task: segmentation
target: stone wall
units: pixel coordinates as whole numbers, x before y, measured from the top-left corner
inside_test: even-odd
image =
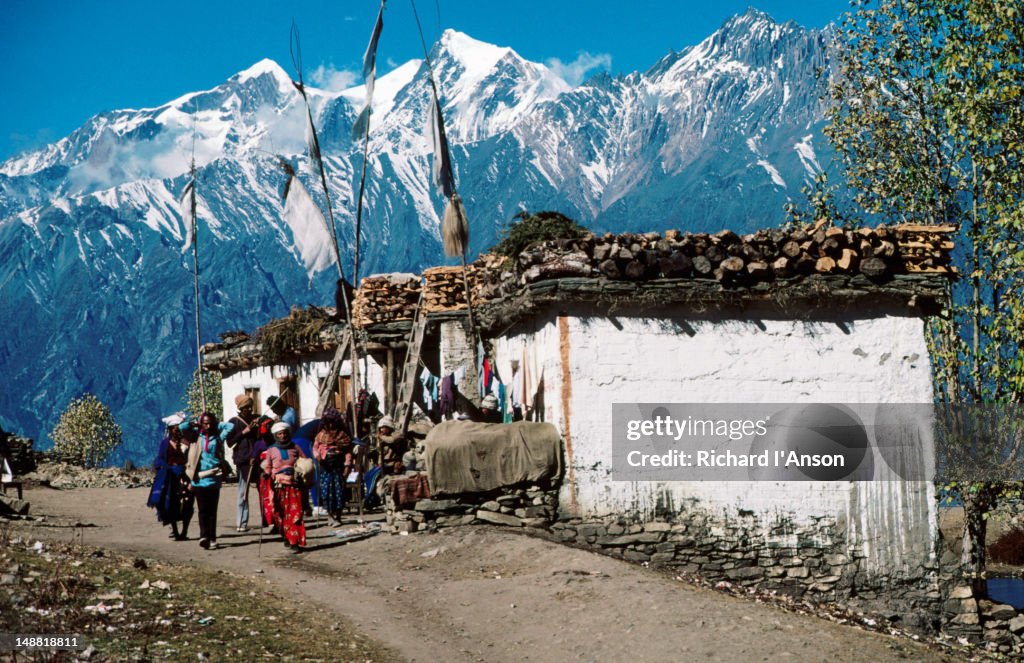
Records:
[[[988,650],[1024,659],[1024,611],[989,599],[986,579],[980,579],[975,582],[963,578],[957,573],[960,560],[963,514],[962,507],[947,507],[940,509],[940,538],[938,543],[940,576],[938,581],[943,589],[943,601],[941,608],[943,631],[950,636],[983,645]],[[994,570],[1002,576],[1019,577],[1019,569],[1009,560],[993,559],[992,546],[1002,535],[1022,526],[1021,505],[1016,502],[1004,502],[988,515],[988,576],[991,581]]]
[[[478,377],[476,351],[476,344],[474,338],[467,330],[467,325],[461,320],[440,322],[440,352],[441,374],[446,375],[456,372],[460,367],[465,369],[461,379],[456,386],[460,394],[472,401],[474,405],[479,406],[479,389],[477,385]]]
[[[941,608],[942,630],[948,634],[981,645],[987,650],[1024,659],[1024,613],[1010,605],[997,603],[985,598],[984,583],[976,587],[969,584],[954,584],[953,574],[942,574],[942,585],[947,588]]]
[[[899,625],[916,630],[934,630],[940,625],[937,618],[942,595],[937,583],[937,565],[927,563],[915,573],[883,578],[865,569],[865,553],[848,542],[845,523],[833,517],[819,517],[799,525],[784,519],[766,523],[750,512],[740,511],[736,518],[724,519],[714,512],[693,507],[670,519],[643,522],[618,515],[595,519],[563,519],[550,526],[551,533],[563,543],[594,549],[610,556],[698,576],[710,581],[722,581],[815,602],[837,603],[853,608],[883,614]]]
[[[814,603],[833,604],[863,612],[910,631],[945,634],[970,641],[989,651],[1015,656],[1024,655],[1024,614],[1011,606],[994,603],[968,585],[956,585],[954,573],[957,558],[949,554],[913,569],[895,568],[887,575],[869,566],[863,549],[850,543],[850,530],[840,517],[818,517],[799,525],[785,518],[766,522],[750,511],[739,510],[733,517],[692,504],[671,517],[645,521],[620,515],[582,518],[558,516],[558,486],[523,485],[483,494],[471,494],[418,501],[413,509],[397,510],[389,495],[385,498],[388,526],[392,533],[427,531],[456,526],[490,524],[511,527],[525,533],[635,563],[679,573]]]
[[[384,503],[389,530],[396,533],[432,530],[441,527],[476,524],[493,524],[533,530],[537,533],[545,531],[555,522],[557,512],[558,486],[524,484],[486,493],[467,494],[439,499],[420,499],[412,509],[397,510],[386,482],[381,486],[385,493]]]
[[[1024,613],[1008,605],[995,603],[986,599],[979,600],[965,594],[971,587],[958,587],[952,592],[949,600],[950,608],[960,611],[953,620],[973,622],[969,615],[976,615],[976,622],[981,631],[981,640],[987,649],[1005,654],[1011,654],[1017,657],[1024,657]]]
[[[693,505],[678,512],[674,517],[646,521],[621,515],[583,518],[557,517],[558,486],[524,485],[493,493],[421,500],[411,509],[397,511],[389,495],[386,499],[387,519],[391,532],[412,532],[460,525],[493,524],[517,528],[529,534],[633,562],[698,576],[711,581],[722,581],[815,602],[835,603],[885,616],[895,625],[918,631],[937,631],[946,596],[939,585],[938,563],[927,563],[916,570],[885,576],[867,570],[864,551],[849,542],[847,525],[836,517],[818,517],[799,524],[783,518],[768,523],[751,512],[739,511],[733,518],[723,518],[720,512]]]

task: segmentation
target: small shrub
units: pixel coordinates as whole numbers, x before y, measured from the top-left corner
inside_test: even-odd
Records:
[[[93,395],[88,393],[72,401],[62,414],[58,423],[49,435],[54,443],[53,452],[68,462],[90,468],[99,466],[122,441],[122,430],[114,419],[108,407]]]
[[[503,231],[501,240],[492,248],[491,252],[513,258],[517,256],[529,245],[535,242],[553,239],[575,239],[584,236],[588,231],[571,219],[558,212],[550,211],[543,211],[533,214],[522,210],[514,217],[515,221]]]
[[[223,420],[222,375],[218,372],[204,371],[202,375],[202,386],[205,391],[206,405],[206,410],[216,416],[219,420]],[[200,386],[200,374],[198,368],[194,373],[191,383],[187,389],[185,398],[187,405],[185,411],[190,420],[196,421],[203,412],[203,395]]]
[[[1024,564],[1024,527],[1014,526],[1002,535],[997,541],[990,545],[988,549],[990,562],[1019,566]]]

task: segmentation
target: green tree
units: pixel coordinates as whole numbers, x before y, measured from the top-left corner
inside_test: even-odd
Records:
[[[89,468],[98,467],[122,441],[122,430],[114,419],[108,407],[91,394],[87,393],[71,402],[62,414],[57,424],[49,435],[54,443],[53,451],[66,461]]]
[[[220,372],[208,371],[203,372],[201,382],[198,368],[194,373],[192,380],[186,391],[185,400],[187,404],[185,411],[190,420],[197,420],[204,411],[203,406],[203,391],[205,391],[206,410],[216,416],[219,420],[223,420],[222,378]]]
[[[1024,194],[1021,175],[1024,119],[1024,22],[1018,0],[856,0],[838,32],[835,66],[829,86],[826,134],[835,148],[838,164],[854,207],[849,216],[877,216],[893,222],[954,225],[957,230],[957,262],[964,278],[951,286],[949,308],[932,322],[930,338],[937,398],[943,405],[1024,403],[1024,260]],[[984,539],[987,514],[1003,497],[1019,495],[1019,482],[978,479],[976,462],[967,472],[951,466],[947,494],[960,498],[965,505],[962,569],[967,576],[982,573],[985,562]],[[986,438],[1001,453],[993,477],[1013,476],[1020,463],[1021,435],[1008,428],[1001,438],[993,433]],[[828,201],[811,199],[814,209],[828,209]],[[815,190],[828,192],[828,184],[819,182]],[[960,434],[964,445],[978,442]]]
[[[553,239],[576,239],[588,233],[586,229],[561,213],[553,211],[544,211],[533,213],[522,210],[513,217],[514,221],[502,233],[501,240],[490,250],[494,253],[515,259],[528,245],[535,242]]]

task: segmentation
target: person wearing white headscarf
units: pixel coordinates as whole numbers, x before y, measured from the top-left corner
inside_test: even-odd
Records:
[[[276,442],[263,453],[261,464],[262,471],[269,476],[272,482],[271,504],[272,508],[271,520],[284,539],[284,545],[294,552],[301,552],[306,544],[306,534],[303,518],[302,492],[295,482],[295,464],[298,458],[306,456],[291,439],[291,426],[283,421],[272,425],[271,431]]]
[[[189,448],[189,439],[182,434],[180,427],[185,418],[183,413],[176,413],[161,420],[166,426],[166,433],[160,444],[157,457],[153,466],[156,473],[147,504],[150,508],[155,508],[159,523],[171,526],[171,538],[178,541],[187,540],[187,533],[194,511],[194,498],[189,488],[189,482],[185,475],[185,471]],[[180,531],[178,525],[181,521]]]

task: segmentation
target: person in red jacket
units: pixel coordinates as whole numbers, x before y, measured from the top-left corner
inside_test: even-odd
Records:
[[[306,455],[291,441],[291,425],[280,421],[272,426],[271,431],[276,442],[262,454],[261,470],[269,476],[272,483],[273,523],[284,538],[284,545],[294,552],[300,552],[306,546],[306,533],[303,518],[302,496],[300,488],[295,483],[295,475],[294,466],[297,459]]]

